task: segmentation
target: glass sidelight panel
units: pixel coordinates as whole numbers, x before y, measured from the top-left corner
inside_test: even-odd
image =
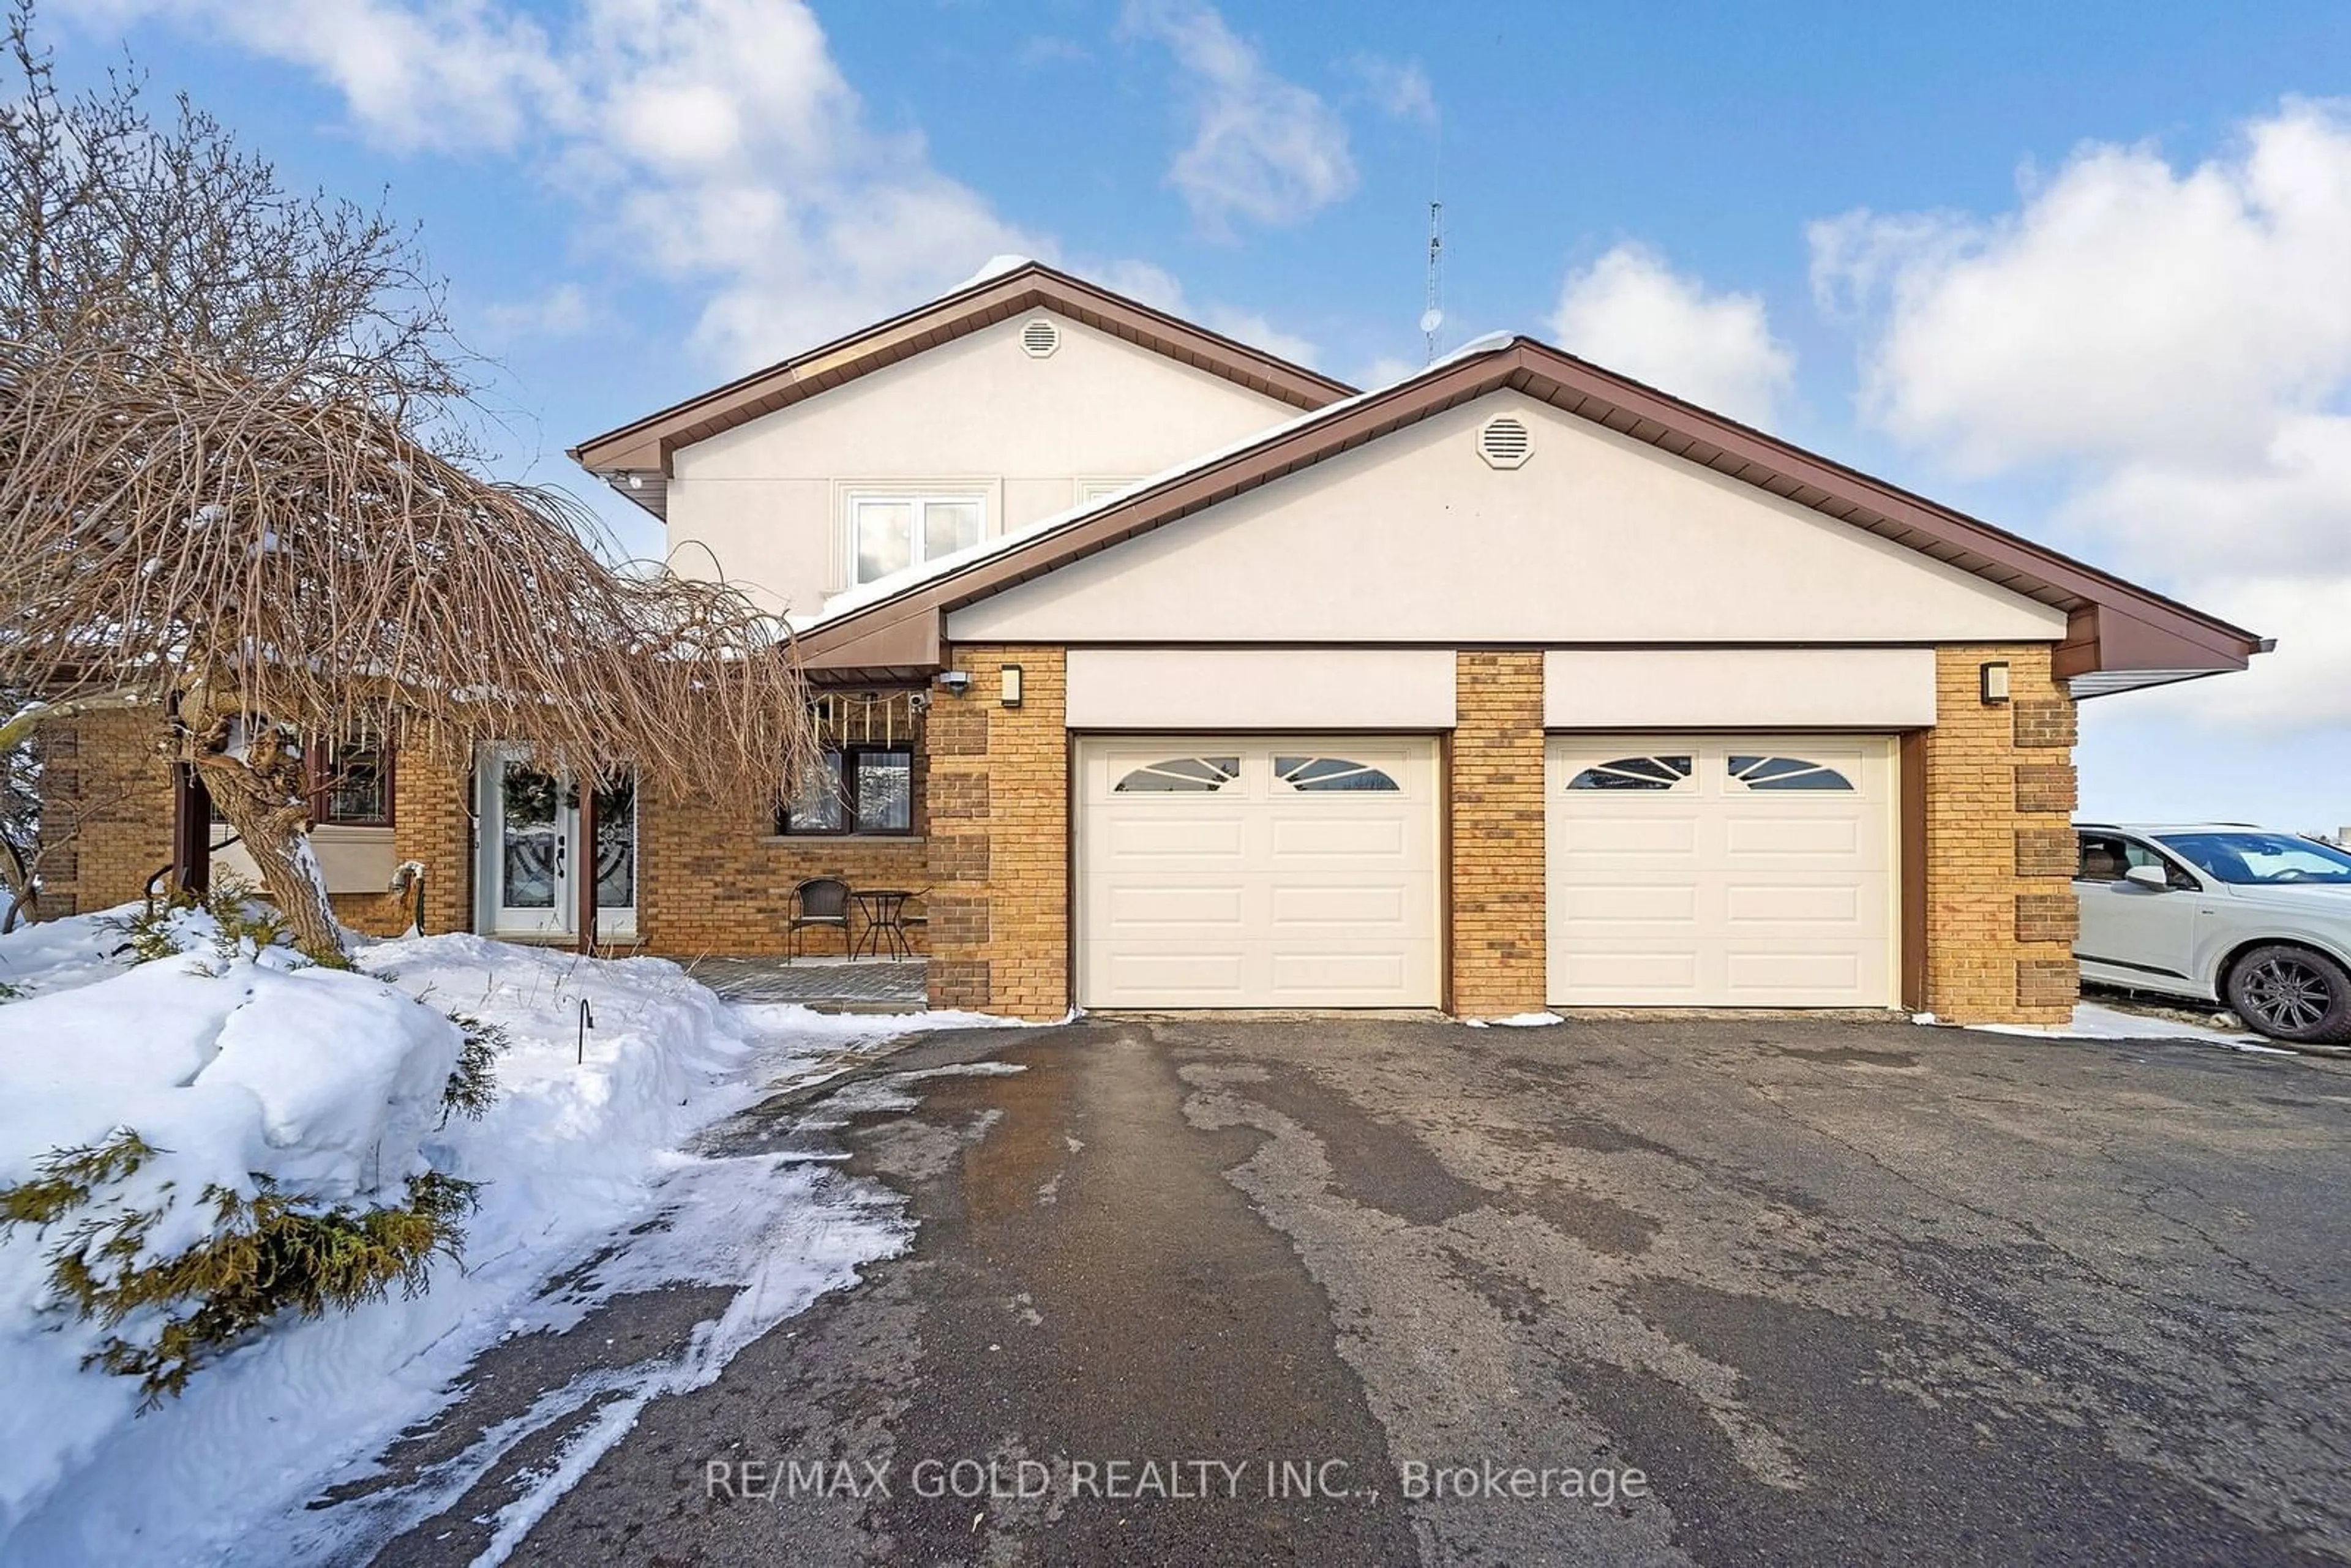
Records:
[[[504,905],[515,909],[557,909],[563,871],[563,817],[561,790],[555,778],[511,757],[505,760],[501,781],[501,855]]]
[[[596,904],[601,910],[634,909],[636,903],[637,860],[636,786],[633,773],[607,782],[597,789],[594,797]]]

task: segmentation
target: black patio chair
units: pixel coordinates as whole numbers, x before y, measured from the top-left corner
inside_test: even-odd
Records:
[[[800,933],[807,928],[834,928],[841,934],[844,956],[851,951],[849,904],[851,890],[846,883],[833,878],[815,878],[798,883],[792,892],[792,911],[788,921],[788,964],[796,960],[800,947]]]
[[[926,932],[928,923],[926,899],[934,887],[926,886],[913,893],[906,902],[906,909],[912,910],[918,903],[922,904],[921,912],[908,913],[902,910],[898,924],[902,936],[909,936],[917,932]]]

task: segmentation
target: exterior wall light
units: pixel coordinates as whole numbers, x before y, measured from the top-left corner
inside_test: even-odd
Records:
[[[936,684],[952,696],[961,696],[969,687],[972,680],[968,672],[958,670],[946,670],[936,676]]]
[[[1001,665],[1001,705],[1007,708],[1017,708],[1022,706],[1022,666],[1014,664]]]
[[[2010,698],[2010,665],[2007,662],[1996,661],[1983,664],[1980,667],[1980,699],[1984,705],[1992,706],[2007,703]]]

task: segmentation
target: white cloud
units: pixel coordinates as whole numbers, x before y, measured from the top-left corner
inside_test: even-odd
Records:
[[[803,0],[585,0],[569,31],[553,35],[496,0],[89,0],[99,19],[121,23],[141,14],[221,29],[248,49],[307,68],[342,92],[355,124],[376,143],[407,152],[520,154],[533,159],[549,183],[579,202],[590,235],[627,265],[706,292],[694,342],[718,370],[736,371],[781,357],[954,287],[986,256],[1011,253],[1056,259],[1059,246],[1007,221],[982,194],[937,172],[919,135],[877,132]],[[565,283],[538,298],[488,306],[481,326],[493,338],[578,333],[598,319],[586,290]],[[1107,287],[1177,314],[1186,310],[1181,283],[1152,263],[1124,258],[1090,268]],[[1312,361],[1315,347],[1253,313],[1208,304],[1200,312],[1207,325],[1287,357]]]
[[[1359,80],[1365,97],[1384,113],[1393,118],[1433,128],[1438,123],[1439,114],[1434,90],[1422,67],[1416,61],[1399,62],[1369,53],[1357,53],[1348,57],[1343,68]]]
[[[381,142],[405,150],[467,151],[510,148],[522,141],[538,117],[569,97],[570,84],[555,58],[547,34],[531,16],[470,0],[81,0],[75,19],[86,25],[121,24],[140,16],[162,16],[219,35],[243,47],[308,67],[342,94],[355,116]]]
[[[2236,459],[2265,447],[2281,415],[2319,405],[2351,374],[2351,290],[2343,287],[2345,257],[2351,257],[2351,131],[2339,109],[2299,101],[2252,125],[2232,154],[2177,171],[2152,147],[2086,146],[2047,181],[2027,181],[2019,210],[1998,217],[1854,213],[1813,226],[1813,273],[1820,292],[1886,316],[1865,360],[1865,413],[1892,433],[1983,473],[2032,462],[2168,451]]]
[[[1269,225],[1295,223],[1351,193],[1358,182],[1343,120],[1318,94],[1271,71],[1255,47],[1232,33],[1216,9],[1202,0],[1128,0],[1123,17],[1127,31],[1162,42],[1171,49],[1195,124],[1193,141],[1174,159],[1169,176],[1203,225],[1214,234],[1226,232],[1235,215]]]
[[[525,152],[584,207],[591,235],[629,264],[709,291],[693,341],[716,367],[731,371],[773,359],[935,294],[992,253],[1052,254],[1052,246],[1006,220],[982,196],[935,171],[920,136],[877,132],[830,53],[821,27],[802,0],[587,0],[559,37],[500,0],[98,0],[118,20],[140,11],[221,30],[246,47],[308,68],[341,91],[358,127],[378,144],[402,151]]]
[[[562,283],[535,298],[493,303],[482,311],[484,326],[494,340],[568,338],[582,334],[597,324],[601,314],[584,288],[576,283]]]
[[[2227,153],[2177,168],[2152,147],[2085,146],[2050,178],[2025,180],[2016,210],[1997,215],[1851,214],[1813,228],[1815,289],[1863,330],[1864,415],[1891,434],[1964,472],[2050,471],[2061,488],[2052,521],[2056,541],[2281,642],[2247,674],[2125,699],[2133,712],[2274,731],[2351,725],[2351,115],[2343,105],[2292,101],[2251,124]]]
[[[1793,377],[1793,354],[1771,335],[1763,302],[1752,294],[1708,293],[1698,281],[1675,273],[1659,256],[1641,246],[1620,245],[1566,279],[1549,329],[1557,342],[1570,351],[1711,410],[1752,424],[1768,427]]]
[[[2159,715],[2253,734],[2282,735],[2327,730],[2351,732],[2351,575],[2340,570],[2339,557],[2298,574],[2199,575],[2180,586],[2194,606],[2280,641],[2277,652],[2256,657],[2248,671],[2107,700],[2127,704],[2130,716],[2142,719]],[[2313,783],[2340,798],[2346,794],[2339,778]],[[2207,756],[2212,766],[2226,767],[2226,753]]]
[[[1015,56],[1017,62],[1024,68],[1033,69],[1064,66],[1080,66],[1090,64],[1094,57],[1092,50],[1076,40],[1055,35],[1037,35],[1025,39]]]
[[[1321,350],[1311,340],[1277,329],[1261,314],[1236,308],[1210,306],[1202,310],[1198,320],[1209,329],[1299,365],[1312,367]]]
[[[1180,281],[1163,268],[1148,262],[1128,259],[1087,268],[1087,275],[1108,288],[1165,313],[1196,321],[1214,331],[1309,368],[1315,366],[1321,350],[1311,340],[1275,327],[1264,314],[1210,302],[1194,309]]]

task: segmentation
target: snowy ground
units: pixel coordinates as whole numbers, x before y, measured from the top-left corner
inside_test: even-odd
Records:
[[[2085,998],[2076,1005],[2072,1021],[2064,1026],[1970,1025],[1982,1031],[2055,1039],[2127,1040],[2170,1040],[2199,1041],[2252,1054],[2293,1055],[2297,1052],[2273,1044],[2246,1029],[2198,1020],[2195,1015],[2179,1009],[2116,1004],[2116,998]],[[1918,1022],[1937,1022],[1930,1015],[1919,1015]]]
[[[324,1487],[361,1479],[392,1438],[455,1399],[465,1368],[501,1338],[569,1328],[615,1297],[681,1283],[732,1291],[682,1355],[554,1391],[510,1433],[491,1432],[435,1484],[458,1484],[530,1432],[592,1405],[594,1421],[568,1439],[560,1463],[498,1517],[500,1552],[662,1393],[707,1383],[740,1347],[905,1243],[906,1220],[887,1190],[789,1155],[715,1159],[685,1152],[698,1130],[774,1092],[839,1073],[909,1030],[983,1022],[960,1015],[830,1017],[790,1007],[731,1009],[664,960],[600,961],[454,935],[368,945],[356,976],[288,967],[272,955],[203,953],[131,967],[116,932],[87,916],[0,938],[0,1184],[24,1179],[46,1148],[101,1137],[118,1119],[166,1130],[164,1168],[183,1179],[249,1164],[290,1180],[306,1173],[360,1201],[383,1194],[415,1159],[483,1185],[460,1267],[438,1264],[428,1293],[273,1330],[198,1373],[184,1396],[141,1417],[134,1380],[77,1367],[97,1333],[41,1307],[47,1239],[16,1226],[0,1247],[0,1563],[201,1563],[246,1558],[258,1531],[284,1561],[350,1560],[424,1498],[381,1494],[362,1505],[306,1511]],[[466,1014],[506,1029],[514,1043],[497,1062],[500,1096],[482,1121],[403,1126],[404,1078],[446,1073],[450,1051],[436,1012]],[[581,1002],[595,1024],[580,1045]]]

